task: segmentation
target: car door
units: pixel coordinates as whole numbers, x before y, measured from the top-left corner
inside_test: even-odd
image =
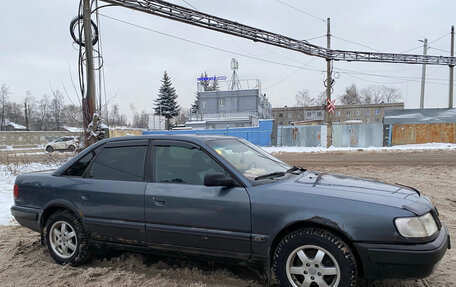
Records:
[[[176,141],[157,141],[153,141],[153,149],[149,159],[152,163],[152,181],[147,184],[145,198],[146,231],[148,243],[154,244],[202,250],[212,253],[224,252],[226,256],[233,254],[249,256],[251,249],[250,239],[251,235],[250,208],[250,203],[248,194],[244,187],[209,187],[203,185],[205,173],[214,172],[223,172],[228,173],[216,160],[199,147],[191,143]]]
[[[76,200],[84,217],[84,221],[91,235],[95,239],[134,244],[145,244],[144,197],[146,183],[144,177],[144,173],[148,144],[148,140],[128,140],[130,141],[108,142],[92,161],[86,171],[83,178],[74,185]]]
[[[56,139],[54,143],[54,149],[61,150],[59,149],[63,149],[65,148],[64,139],[63,137]]]

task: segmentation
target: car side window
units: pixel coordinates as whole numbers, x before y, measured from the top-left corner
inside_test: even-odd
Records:
[[[98,154],[102,147],[103,146],[99,146],[91,151],[80,159],[66,170],[62,175],[67,176],[71,176],[82,177],[85,171],[94,157]]]
[[[59,138],[54,141],[56,142],[62,142],[63,140],[63,138]]]
[[[214,160],[202,150],[194,148],[179,146],[155,146],[153,160],[154,180],[158,182],[183,183],[187,184],[204,185],[204,178],[207,173],[216,172],[225,173],[225,170]]]
[[[110,180],[129,181],[142,181],[144,172],[145,161],[147,146],[128,146],[124,147],[107,147],[102,150],[100,154],[95,160],[91,166],[89,173],[89,178]]]

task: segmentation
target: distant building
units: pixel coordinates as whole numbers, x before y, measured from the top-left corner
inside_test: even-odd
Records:
[[[218,81],[218,89],[209,91],[204,89],[203,81],[210,80],[214,78],[227,78],[225,77],[220,77],[202,78],[198,79],[197,92],[199,99],[199,111],[190,115],[190,120],[185,123],[185,126],[191,127],[195,129],[215,129],[231,127],[243,127],[258,126],[259,119],[270,119],[272,116],[272,107],[267,98],[261,91],[261,84],[259,80],[239,80],[237,73],[238,68],[238,64],[237,60],[233,58],[231,62],[232,75],[231,80],[225,81]]]
[[[27,129],[25,126],[21,125],[11,121],[8,119],[4,119],[4,120],[1,131],[2,130],[5,131],[23,131]]]
[[[353,123],[382,123],[385,111],[386,110],[404,110],[404,103],[382,103],[380,104],[369,104],[347,105],[336,105],[336,109],[334,114],[332,114],[332,119],[334,124]],[[324,124],[325,120],[325,110],[323,106],[311,106],[309,107],[287,107],[273,108],[272,111],[273,117],[278,126],[286,125],[315,124]]]
[[[200,112],[192,115],[192,121],[188,121],[185,125],[197,128],[210,128],[240,127],[257,126],[259,119],[268,119],[272,117],[272,107],[265,95],[261,94],[261,91],[258,89],[231,90],[225,91],[202,91],[198,92],[200,100]]]

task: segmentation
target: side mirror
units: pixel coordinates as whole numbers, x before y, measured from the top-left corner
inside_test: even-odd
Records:
[[[232,178],[223,173],[215,172],[211,173],[209,173],[205,175],[204,180],[204,185],[207,186],[220,186],[229,187],[236,186],[238,185],[236,181]]]

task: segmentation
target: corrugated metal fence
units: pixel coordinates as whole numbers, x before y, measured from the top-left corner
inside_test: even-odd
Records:
[[[383,146],[383,124],[345,124],[343,125],[333,125],[333,146],[338,147],[371,147],[369,146],[379,147]],[[305,146],[309,147],[326,146],[326,138],[327,130],[325,125],[309,125],[307,126],[284,126],[278,127],[277,144],[279,146]]]

